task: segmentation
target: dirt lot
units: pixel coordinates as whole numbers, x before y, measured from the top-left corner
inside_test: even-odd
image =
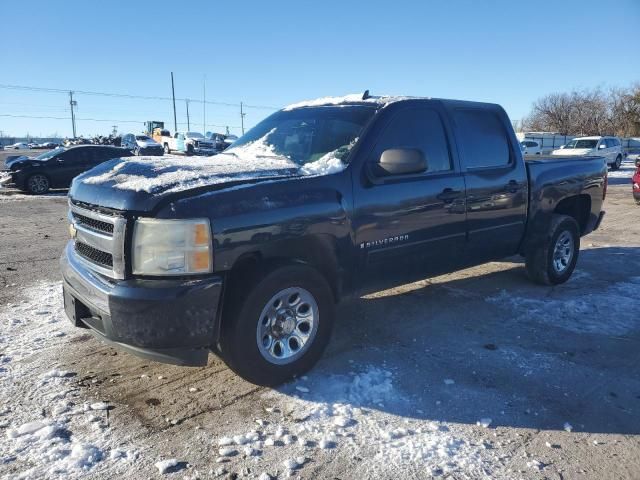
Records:
[[[332,343],[320,364],[306,377],[276,390],[258,388],[237,378],[213,355],[207,368],[179,368],[146,361],[105,346],[83,331],[74,330],[63,317],[57,259],[66,239],[66,199],[62,196],[0,195],[0,459],[0,477],[9,478],[281,478],[469,478],[640,479],[640,318],[637,313],[637,294],[640,289],[640,211],[630,196],[630,164],[611,177],[602,229],[584,239],[576,273],[567,284],[549,289],[528,282],[519,257],[392,289],[342,303]]]

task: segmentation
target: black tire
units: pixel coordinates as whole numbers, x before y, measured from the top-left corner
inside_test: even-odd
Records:
[[[618,170],[620,167],[622,162],[622,158],[621,156],[617,156],[615,161],[611,166],[611,170]]]
[[[28,193],[36,195],[40,195],[45,194],[50,190],[50,184],[49,180],[47,176],[43,174],[33,174],[28,177],[25,183],[25,189]]]
[[[565,282],[571,277],[577,262],[580,246],[580,229],[574,218],[564,215],[556,215],[552,219],[544,244],[531,249],[527,253],[525,257],[526,270],[530,279],[537,283],[545,285],[557,285]],[[570,250],[570,259],[564,263],[562,254]],[[556,245],[560,250],[560,259],[556,259]],[[567,234],[570,239],[570,246],[566,246]]]
[[[230,368],[237,374],[246,380],[257,385],[272,386],[279,385],[309,370],[318,361],[330,339],[335,313],[335,306],[333,294],[324,277],[317,270],[305,265],[297,264],[280,267],[255,278],[252,282],[243,281],[231,286],[230,294],[245,290],[246,294],[236,294],[230,301],[230,307],[224,312],[220,344],[221,356]],[[317,306],[317,329],[306,345],[299,352],[300,356],[284,364],[276,364],[266,358],[258,344],[259,329],[264,309],[268,308],[274,296],[290,288],[300,288],[311,294]]]
[[[186,152],[188,156],[190,156],[194,155],[194,149],[193,145],[189,144],[188,146],[187,144],[187,152]]]
[[[139,147],[136,147],[133,152],[134,155],[136,156],[140,156],[140,151]]]
[[[164,153],[166,154],[170,154],[170,149],[167,143],[165,143],[164,146]]]

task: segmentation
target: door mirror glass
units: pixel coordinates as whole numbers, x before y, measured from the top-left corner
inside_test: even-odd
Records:
[[[604,149],[608,147],[607,146],[605,143],[601,143],[603,144],[600,144],[598,148],[600,149]]]
[[[393,175],[402,175],[422,173],[426,171],[428,166],[426,157],[422,151],[418,149],[402,148],[386,149],[376,164],[375,173],[380,176]]]

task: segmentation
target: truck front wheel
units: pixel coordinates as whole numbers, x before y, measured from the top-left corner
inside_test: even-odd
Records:
[[[170,155],[170,149],[168,144],[166,142],[164,145],[164,153],[168,155],[169,153]]]
[[[255,384],[270,386],[278,385],[310,369],[319,360],[330,338],[335,315],[334,299],[330,288],[323,276],[313,268],[303,265],[291,265],[276,269],[256,280],[245,295],[240,292],[229,292],[235,297],[224,316],[220,346],[223,359],[232,370],[246,380]],[[242,288],[239,283],[233,289]]]
[[[525,264],[528,275],[534,282],[546,285],[556,285],[566,282],[572,274],[575,268],[579,254],[580,244],[579,226],[574,218],[564,215],[553,214],[550,227],[544,244],[531,249],[527,252]]]

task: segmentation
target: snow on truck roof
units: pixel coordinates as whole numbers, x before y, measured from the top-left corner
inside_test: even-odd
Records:
[[[367,91],[363,94],[350,94],[343,96],[330,96],[309,100],[299,102],[286,106],[283,110],[287,111],[299,108],[319,106],[335,106],[359,104],[368,104],[385,106],[387,104],[399,101],[413,99],[424,99],[429,97],[399,96],[392,96],[388,95],[376,96],[370,96]]]

